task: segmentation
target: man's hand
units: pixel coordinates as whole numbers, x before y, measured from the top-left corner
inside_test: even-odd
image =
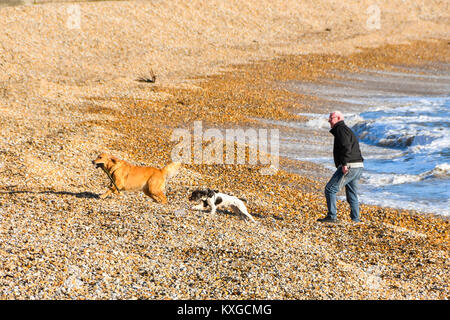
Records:
[[[342,166],[342,171],[344,175],[348,173],[346,172],[350,171],[348,170],[348,166]]]

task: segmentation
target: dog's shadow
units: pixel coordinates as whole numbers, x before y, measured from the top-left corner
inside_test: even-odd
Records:
[[[216,209],[216,213],[221,214],[223,214],[232,216],[236,216],[238,215],[231,210],[223,209]],[[199,209],[195,209],[189,208],[192,210],[202,214],[208,214],[210,213],[210,209],[203,209],[197,210]]]
[[[233,212],[233,210],[227,209],[216,209],[216,213],[218,214],[222,214],[226,216],[229,216],[240,217],[244,219],[245,215],[242,213],[237,212]],[[203,209],[201,210],[194,210],[200,213],[207,214],[211,213],[209,209]],[[262,218],[267,218],[267,216],[264,216],[258,213],[253,213],[251,214],[253,217]]]
[[[81,192],[75,193],[77,192],[59,191],[47,191],[43,192],[40,193],[43,193],[59,195],[64,195],[73,196],[77,198],[96,199],[100,199],[99,194],[94,193],[90,192]]]
[[[49,190],[43,191],[18,190],[16,191],[0,191],[0,194],[48,194],[61,195],[65,195],[72,196],[77,198],[94,199],[98,199],[100,198],[98,194],[90,192],[80,192],[58,191]]]

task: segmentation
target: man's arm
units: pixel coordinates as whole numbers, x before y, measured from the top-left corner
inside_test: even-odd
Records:
[[[337,130],[336,137],[338,139],[338,143],[340,147],[340,160],[342,167],[342,171],[345,175],[348,171],[347,163],[350,158],[351,150],[351,133],[347,131],[349,130],[345,127],[341,127]]]

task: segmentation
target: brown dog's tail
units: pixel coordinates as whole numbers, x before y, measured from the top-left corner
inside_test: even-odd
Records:
[[[162,169],[162,172],[165,178],[169,179],[171,177],[177,174],[179,167],[180,169],[181,163],[179,162],[171,162]]]

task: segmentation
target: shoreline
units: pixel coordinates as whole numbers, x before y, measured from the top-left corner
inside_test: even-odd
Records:
[[[309,97],[273,87],[281,81],[298,80],[317,82],[324,78],[337,76],[334,71],[357,72],[364,69],[395,70],[397,65],[417,66],[435,61],[448,62],[448,41],[435,39],[378,47],[376,43],[388,43],[383,33],[395,28],[393,14],[385,17],[387,25],[366,48],[353,52],[352,44],[375,34],[354,35],[359,26],[349,25],[350,31],[330,14],[333,32],[317,32],[325,27],[312,18],[310,28],[299,35],[283,24],[287,31],[279,41],[275,33],[253,34],[241,41],[239,30],[249,27],[238,19],[216,22],[224,31],[231,24],[230,44],[221,43],[221,35],[213,33],[214,46],[200,42],[200,36],[187,43],[184,29],[168,19],[162,30],[174,30],[174,39],[168,39],[138,22],[134,27],[154,35],[156,45],[142,44],[143,48],[154,51],[144,57],[157,62],[150,66],[139,64],[141,57],[134,47],[139,44],[139,32],[121,33],[98,12],[107,7],[114,18],[129,13],[139,22],[148,21],[148,9],[158,8],[158,4],[122,2],[107,5],[99,3],[81,4],[86,23],[81,34],[57,29],[48,39],[48,48],[41,48],[35,42],[49,32],[46,25],[36,34],[32,29],[16,42],[10,42],[25,26],[8,26],[9,18],[29,17],[28,23],[48,22],[48,28],[54,27],[52,13],[66,9],[61,4],[2,9],[12,15],[0,21],[9,35],[0,35],[7,52],[0,60],[6,71],[0,74],[1,127],[0,182],[0,299],[446,299],[448,295],[448,269],[449,220],[437,216],[367,205],[360,206],[363,223],[354,226],[347,215],[347,204],[338,202],[340,223],[332,226],[315,223],[326,209],[321,180],[280,170],[273,176],[260,176],[259,168],[245,165],[185,165],[167,185],[168,204],[163,206],[152,202],[140,192],[101,200],[97,197],[107,187],[107,177],[90,163],[100,151],[107,151],[133,163],[160,167],[169,162],[174,142],[169,141],[173,128],[192,128],[193,121],[202,119],[204,127],[227,128],[258,125],[254,118],[298,121],[306,118],[291,112],[311,113],[316,110]],[[249,211],[259,223],[252,225],[227,211],[213,216],[191,209],[186,197],[196,187],[210,187],[246,198]],[[417,22],[417,26],[427,26],[421,38],[436,37],[444,28],[438,17]],[[267,21],[268,29],[281,24],[261,7],[260,15],[252,22]],[[134,81],[141,71],[145,76],[153,67],[158,81],[154,84]],[[315,164],[281,159],[281,166],[295,165],[307,173]],[[406,22],[405,28],[395,39],[408,39],[418,27]],[[209,7],[204,7],[205,21],[195,21],[203,32],[210,26]],[[110,32],[122,39],[121,47],[105,40]],[[283,51],[296,38],[305,39],[305,49],[295,46]],[[164,14],[175,8],[168,6],[151,23],[165,22]],[[183,8],[195,18],[195,4]],[[333,46],[321,49],[321,44],[333,39]],[[178,24],[192,28],[184,16]],[[309,53],[304,55],[287,54],[288,50]],[[254,35],[262,44],[251,43]],[[274,12],[284,13],[282,4]],[[66,22],[62,19],[55,22],[60,27]],[[353,15],[338,9],[346,18]],[[52,66],[54,58],[62,59]]]
[[[311,161],[327,168],[325,178],[329,177],[334,171],[327,170],[333,167],[330,152],[322,147],[324,143],[332,147],[332,138],[328,133],[329,127],[325,119],[332,110],[338,109],[347,116],[350,124],[354,125],[353,117],[360,118],[360,114],[372,109],[387,107],[384,102],[401,99],[436,98],[448,98],[448,89],[450,88],[449,67],[442,64],[434,64],[441,65],[440,69],[431,69],[424,66],[418,68],[408,67],[409,73],[381,71],[366,69],[358,73],[337,73],[340,79],[323,79],[319,82],[290,81],[277,86],[281,89],[286,89],[316,98],[316,100],[305,98],[314,108],[314,113],[299,113],[308,118],[305,122],[262,121],[261,123],[275,123],[284,128],[289,128],[286,133],[281,135],[282,142],[287,144],[286,148],[282,148],[286,156],[305,161]],[[377,205],[382,207],[411,210],[411,201],[405,199],[400,202],[388,204],[382,204],[380,199],[376,200],[365,199],[370,201],[361,200],[361,203]],[[419,213],[432,213],[447,218],[449,217],[444,205],[438,208],[430,202],[428,207],[422,204],[415,209]],[[376,145],[369,144],[362,142],[363,154],[367,153],[368,159],[371,157],[371,153],[375,152],[375,156],[385,152],[383,148],[378,149]],[[309,144],[302,149],[294,145],[299,143]],[[328,158],[329,166],[323,161]],[[366,198],[370,197],[366,190]]]

